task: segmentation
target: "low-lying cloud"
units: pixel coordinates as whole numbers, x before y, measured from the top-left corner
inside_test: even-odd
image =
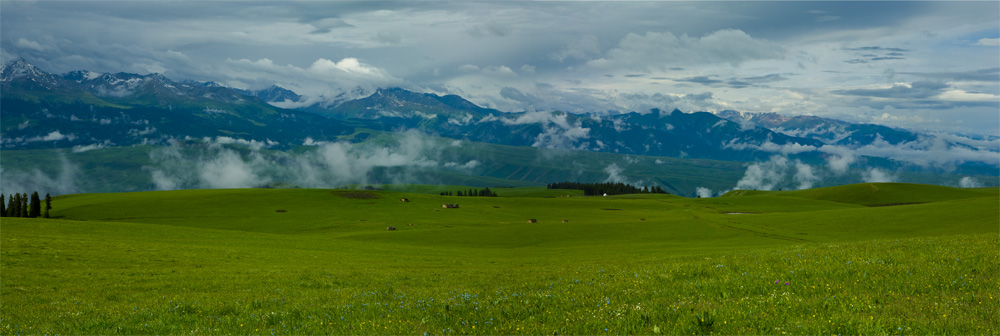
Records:
[[[47,172],[37,168],[26,171],[14,171],[6,170],[0,164],[0,192],[5,194],[18,193],[28,193],[36,191],[41,195],[48,194],[56,195],[76,193],[81,191],[77,184],[77,180],[79,173],[79,168],[71,162],[65,155],[59,154],[57,169]]]
[[[884,170],[876,168],[871,168],[862,173],[862,180],[865,182],[873,183],[892,182],[896,182],[896,177],[890,173]]]
[[[584,140],[589,138],[590,128],[582,127],[582,123],[578,120],[572,123],[568,119],[569,115],[565,113],[541,112],[529,112],[512,119],[508,118],[502,119],[502,122],[509,125],[538,124],[542,126],[543,130],[536,138],[532,146],[537,147],[553,149],[572,149],[581,150],[586,149],[588,144]]]
[[[819,147],[794,143],[780,145],[769,141],[759,144],[738,142],[737,138],[724,145],[725,148],[740,150],[755,150],[780,154],[784,156],[810,152],[824,153],[829,169],[838,174],[843,173],[861,156],[886,158],[923,167],[931,167],[949,170],[964,163],[983,163],[1000,167],[1000,139],[974,139],[952,134],[942,134],[921,135],[912,141],[905,141],[893,144],[879,136],[869,143],[862,146],[834,145],[824,145]]]
[[[466,162],[441,162],[437,148],[446,145],[415,131],[407,131],[394,142],[384,146],[343,142],[316,142],[307,140],[305,145],[313,148],[300,154],[261,150],[252,146],[226,146],[230,144],[242,142],[229,139],[213,142],[204,148],[195,148],[177,144],[157,149],[149,154],[154,164],[145,168],[157,190],[200,188],[245,188],[283,185],[318,188],[333,188],[348,185],[359,185],[419,182],[417,175],[421,168],[440,168],[468,171],[479,167],[481,163],[474,160]],[[384,170],[378,178],[372,175],[379,170]]]

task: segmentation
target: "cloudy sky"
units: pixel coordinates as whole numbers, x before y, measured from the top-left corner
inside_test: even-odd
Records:
[[[560,110],[575,112],[647,111],[651,108],[712,111],[776,112],[789,115],[808,114],[912,128],[1000,135],[1000,2],[448,2],[317,2],[1,1],[0,7],[0,59],[5,62],[20,56],[48,72],[59,73],[83,69],[101,72],[161,73],[175,80],[214,81],[234,87],[256,89],[278,84],[318,101],[380,87],[400,87],[423,92],[458,94],[482,105],[507,111]]]

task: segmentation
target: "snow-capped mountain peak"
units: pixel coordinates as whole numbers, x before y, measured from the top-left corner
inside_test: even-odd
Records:
[[[22,58],[18,58],[0,67],[0,82],[8,82],[21,79],[34,82],[45,87],[50,88],[57,84],[57,79],[53,76],[39,69]]]

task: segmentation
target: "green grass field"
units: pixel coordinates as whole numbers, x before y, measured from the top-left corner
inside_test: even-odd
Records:
[[[538,188],[499,188],[497,198],[437,196],[437,192],[462,188],[457,186],[387,186],[383,191],[284,189],[197,190],[60,196],[54,201],[53,219],[3,219],[0,228],[0,333],[7,335],[48,334],[553,334],[963,334],[992,335],[1000,332],[1000,190],[901,184],[864,184],[799,191],[735,192],[720,198],[692,199],[668,195],[581,196],[579,192]],[[458,209],[442,209],[441,203],[458,203]]]

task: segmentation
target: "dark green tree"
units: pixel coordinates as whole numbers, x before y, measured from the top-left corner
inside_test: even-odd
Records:
[[[0,194],[0,217],[5,217],[6,215],[6,209],[5,198],[3,194],[1,192]]]
[[[49,213],[52,208],[51,204],[52,200],[51,196],[47,192],[45,199],[45,206],[43,216],[45,218],[50,218]]]
[[[29,197],[27,193],[23,193],[21,197],[20,213],[20,217],[25,218],[29,217]]]
[[[628,194],[647,193],[668,193],[658,186],[651,188],[646,187],[641,188],[622,183],[614,183],[610,182],[600,183],[559,182],[557,183],[552,183],[548,185],[548,189],[575,189],[584,191],[585,195],[591,196]]]
[[[28,217],[33,218],[37,218],[41,216],[41,201],[39,195],[37,191],[36,191],[31,194],[30,203]]]
[[[14,210],[15,204],[15,196],[13,195],[9,195],[8,197],[8,201],[6,209],[4,215],[6,217],[13,217]]]
[[[15,193],[14,197],[12,198],[13,202],[13,206],[9,208],[10,213],[10,217],[21,217],[22,212],[21,211],[21,206],[22,202],[20,193]]]

